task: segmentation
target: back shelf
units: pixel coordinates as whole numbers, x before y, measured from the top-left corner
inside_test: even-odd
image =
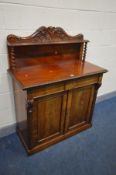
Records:
[[[54,61],[58,62],[61,60],[67,61],[71,59],[71,60],[73,59],[82,60],[83,50],[83,45],[79,43],[78,44],[76,43],[77,44],[55,45],[35,45],[21,46],[23,45],[16,47],[8,46],[9,51],[10,55],[9,59],[10,63],[10,69],[14,69],[28,66],[32,66],[42,64],[54,64]]]

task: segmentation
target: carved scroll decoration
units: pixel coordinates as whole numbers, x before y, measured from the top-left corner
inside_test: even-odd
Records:
[[[47,27],[43,26],[38,29],[31,35],[27,37],[19,37],[15,35],[8,35],[7,40],[9,45],[10,44],[15,44],[32,43],[38,43],[42,44],[40,43],[56,42],[75,41],[75,42],[77,41],[79,42],[84,41],[84,38],[82,34],[79,34],[75,36],[71,36],[66,33],[62,28],[58,27]]]

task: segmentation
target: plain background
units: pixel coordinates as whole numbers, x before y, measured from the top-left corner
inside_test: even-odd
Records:
[[[116,0],[54,0],[4,0],[0,1],[0,128],[10,125],[14,124],[15,122],[14,102],[13,97],[12,84],[11,80],[7,74],[8,63],[7,54],[6,43],[6,39],[7,35],[12,33],[20,36],[26,36],[31,34],[39,27],[44,25],[47,26],[58,26],[62,27],[70,34],[74,35],[79,33],[83,33],[85,35],[85,39],[89,39],[91,41],[88,46],[87,54],[87,58],[86,60],[106,68],[110,71],[106,75],[105,73],[103,80],[103,84],[99,91],[99,96],[112,92],[116,90],[116,80],[115,76],[116,72],[116,26]]]

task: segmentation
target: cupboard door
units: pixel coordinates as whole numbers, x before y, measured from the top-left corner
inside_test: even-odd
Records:
[[[33,106],[31,119],[30,123],[31,127],[31,139],[32,145],[48,141],[63,134],[64,128],[65,111],[66,107],[66,101],[67,95],[63,93],[56,93],[58,94],[54,94],[46,96],[34,98],[34,101]]]
[[[91,119],[92,105],[94,103],[95,99],[95,86],[93,85],[89,85],[91,86],[88,86],[76,89],[69,91],[68,96],[67,110],[66,119],[65,131],[68,131],[73,129],[77,129],[83,125],[91,122]]]

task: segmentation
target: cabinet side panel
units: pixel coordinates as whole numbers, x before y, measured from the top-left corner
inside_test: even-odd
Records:
[[[15,105],[16,116],[17,126],[17,130],[18,130],[25,141],[28,142],[28,131],[27,116],[26,103],[27,95],[26,91],[23,91],[17,83],[13,80],[14,93]]]

